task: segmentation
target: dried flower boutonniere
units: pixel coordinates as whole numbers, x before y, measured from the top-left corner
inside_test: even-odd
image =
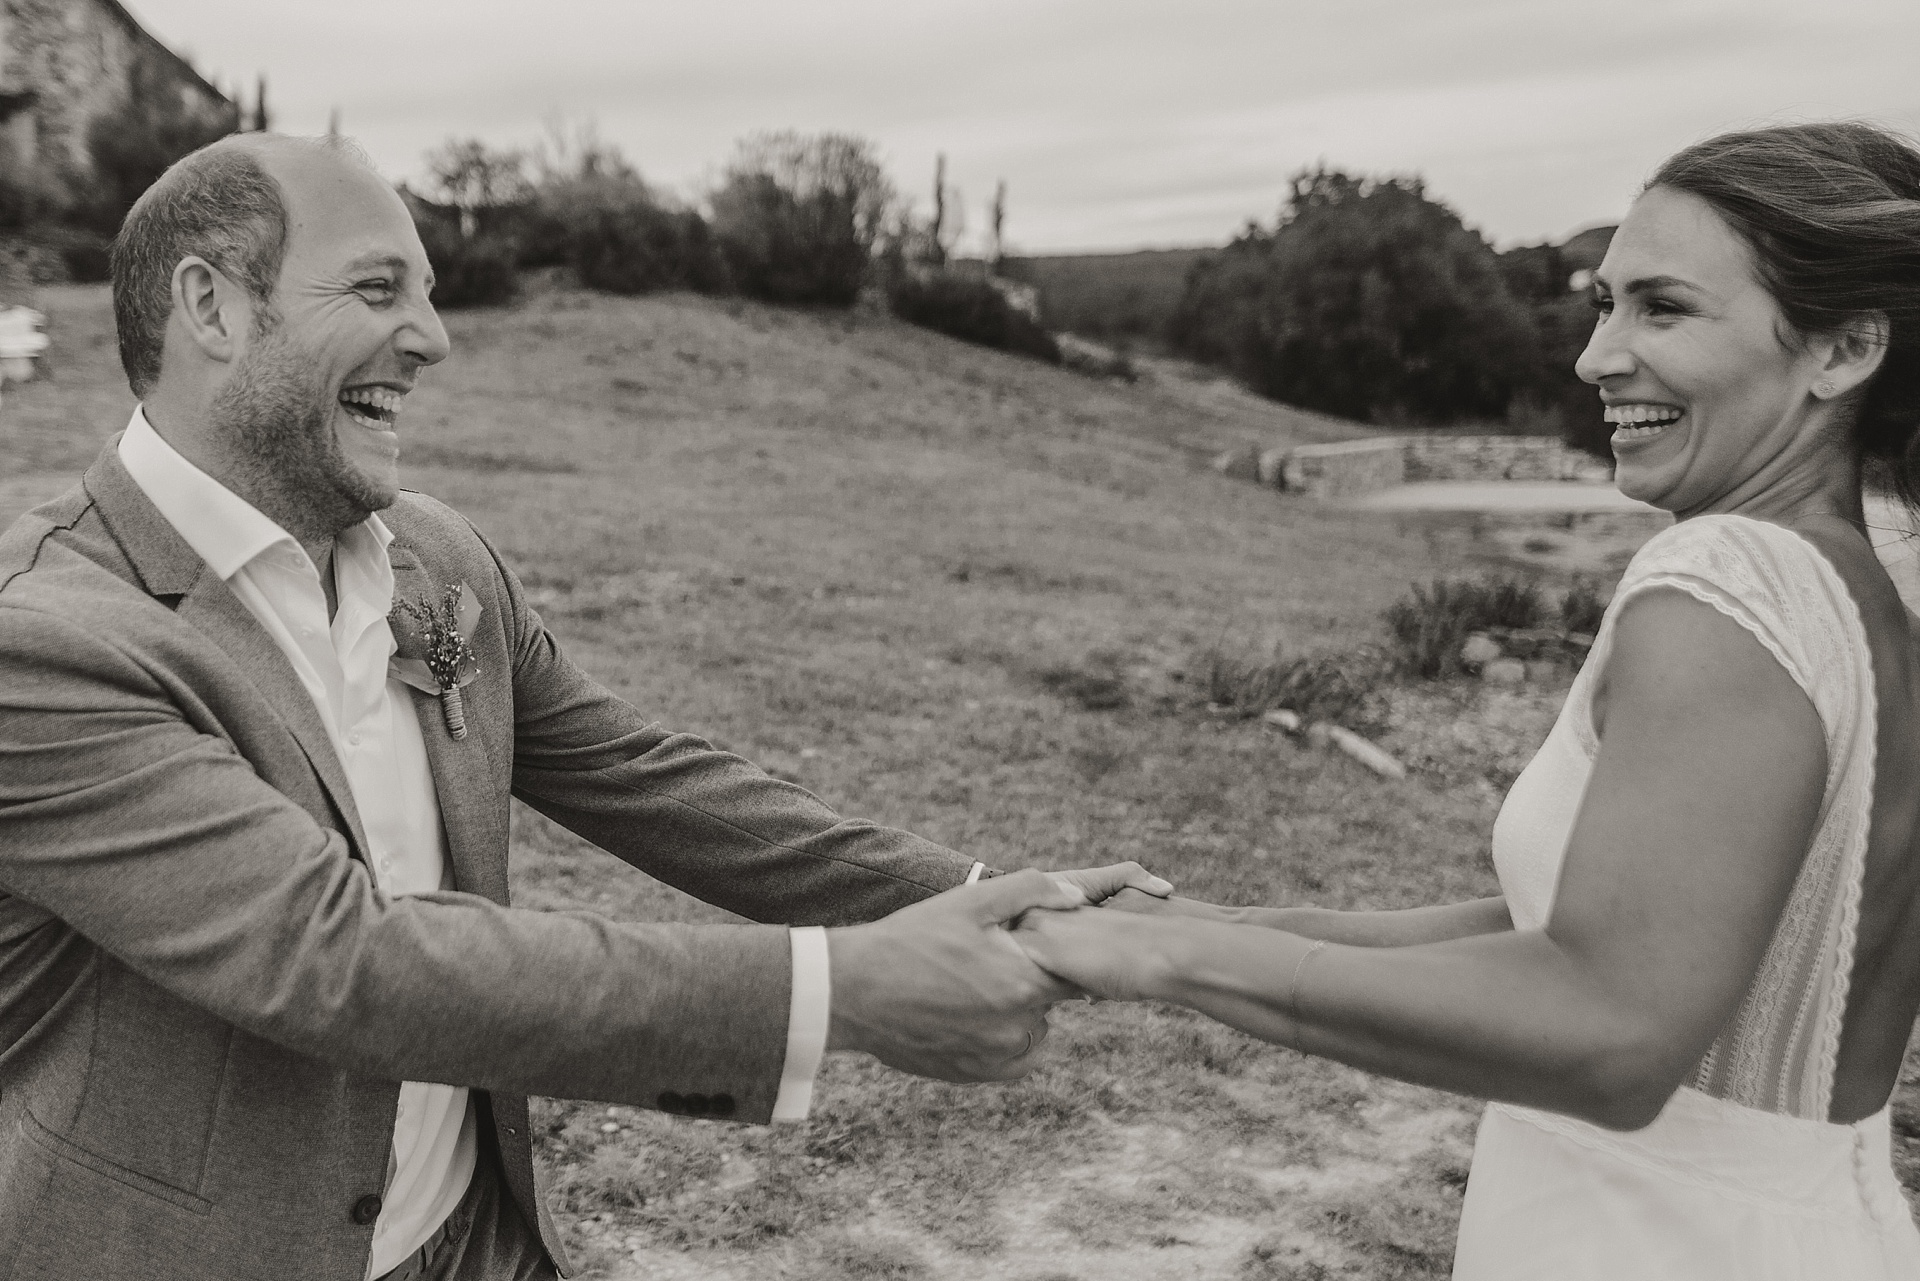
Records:
[[[400,600],[389,617],[398,639],[405,632],[409,641],[418,636],[418,647],[400,640],[400,649],[425,650],[419,657],[402,657],[397,653],[390,661],[390,674],[407,684],[439,698],[448,732],[456,740],[464,738],[467,732],[462,689],[479,674],[479,666],[470,642],[483,608],[471,588],[464,583],[447,587],[437,603],[429,600]]]

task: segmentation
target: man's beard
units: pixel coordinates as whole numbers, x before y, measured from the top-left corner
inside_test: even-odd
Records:
[[[351,465],[342,453],[331,422],[338,406],[308,372],[309,364],[270,321],[262,327],[210,405],[211,427],[247,455],[252,490],[275,495],[282,509],[309,515],[316,530],[340,531],[393,504],[397,494]]]

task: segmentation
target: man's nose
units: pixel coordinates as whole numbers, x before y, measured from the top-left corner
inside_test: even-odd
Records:
[[[1574,370],[1581,379],[1591,384],[1599,385],[1607,378],[1632,374],[1634,367],[1632,356],[1619,332],[1619,327],[1611,316],[1605,316],[1597,323],[1587,345],[1576,361]]]
[[[431,303],[423,301],[415,308],[415,315],[397,337],[403,354],[421,366],[437,364],[446,358],[450,351],[450,340]]]

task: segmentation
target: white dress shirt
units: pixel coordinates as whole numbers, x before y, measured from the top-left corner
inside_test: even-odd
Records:
[[[338,535],[332,557],[338,607],[330,622],[318,570],[293,536],[170,447],[136,407],[118,452],[131,477],[185,541],[231,589],[283,652],[318,710],[345,773],[367,837],[370,873],[379,892],[395,896],[451,888],[444,829],[419,721],[405,685],[387,675],[395,644],[388,622],[395,582],[386,549],[393,537],[376,515]],[[374,1233],[367,1275],[379,1277],[417,1251],[457,1205],[471,1180],[477,1149],[475,1114],[467,1088],[407,1081],[401,1085],[383,1204]],[[828,1032],[830,1001],[828,952],[824,929],[792,929],[792,982],[786,1054],[773,1116],[776,1121],[805,1120]]]

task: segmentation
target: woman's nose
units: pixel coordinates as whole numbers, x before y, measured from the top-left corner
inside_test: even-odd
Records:
[[[1618,327],[1611,316],[1603,316],[1596,325],[1587,345],[1575,363],[1574,370],[1581,379],[1591,384],[1599,385],[1607,378],[1633,373],[1633,361],[1624,341],[1618,336]]]

